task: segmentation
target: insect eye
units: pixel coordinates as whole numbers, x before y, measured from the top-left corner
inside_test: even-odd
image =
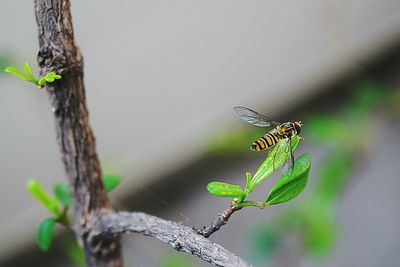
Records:
[[[294,123],[297,134],[299,134],[301,131],[302,126],[301,121],[297,122]]]

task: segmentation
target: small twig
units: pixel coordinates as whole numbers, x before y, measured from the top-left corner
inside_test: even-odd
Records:
[[[121,212],[117,213],[110,213],[100,216],[92,216],[89,221],[92,230],[89,238],[94,245],[97,240],[102,240],[103,238],[124,233],[137,233],[155,237],[163,242],[168,243],[176,250],[190,253],[197,256],[203,260],[217,266],[252,266],[231,252],[219,245],[212,242],[206,238],[200,235],[194,230],[189,227],[140,212]],[[230,214],[235,210],[232,208]]]
[[[216,219],[212,222],[210,226],[205,226],[201,229],[196,230],[198,234],[199,234],[207,238],[217,231],[228,222],[229,219],[234,212],[239,210],[243,208],[244,207],[250,206],[257,207],[261,209],[265,208],[265,204],[261,202],[247,201],[243,201],[245,202],[237,203],[233,202],[230,206],[230,207],[225,210],[221,213],[219,213]]]
[[[219,213],[216,219],[212,222],[210,226],[205,226],[201,229],[196,230],[198,234],[199,234],[207,238],[212,234],[217,231],[224,225],[226,224],[233,213],[241,208],[234,204],[230,204],[232,205],[221,213]]]

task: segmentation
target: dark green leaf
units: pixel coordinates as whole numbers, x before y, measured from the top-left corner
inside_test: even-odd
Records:
[[[270,151],[265,160],[257,170],[249,184],[249,193],[253,190],[255,186],[269,176],[280,167],[283,165],[290,155],[289,145],[291,145],[292,151],[295,151],[299,143],[300,137],[296,136],[292,138],[291,142],[287,139],[282,140],[276,144],[272,151]]]
[[[65,206],[70,206],[72,199],[71,193],[68,185],[62,184],[56,184],[53,188],[53,192],[58,201],[64,205]]]
[[[301,193],[305,187],[307,183],[309,171],[311,166],[311,162],[309,154],[302,154],[295,162],[293,170],[289,170],[281,177],[268,195],[265,203],[268,205],[272,205],[282,203],[287,201],[295,197]]]
[[[40,203],[57,217],[59,217],[62,213],[58,205],[58,204],[57,200],[50,196],[46,191],[36,179],[29,179],[26,185],[28,190]]]
[[[39,247],[42,251],[46,251],[49,249],[53,239],[54,235],[55,222],[54,218],[47,218],[43,220],[39,226],[37,233],[37,242]]]
[[[118,186],[118,185],[122,179],[122,176],[114,174],[105,174],[103,177],[103,184],[106,192],[110,192],[111,191]]]
[[[212,195],[220,197],[228,197],[239,198],[244,195],[244,193],[239,185],[234,185],[226,183],[220,182],[212,182],[207,185],[207,189]]]

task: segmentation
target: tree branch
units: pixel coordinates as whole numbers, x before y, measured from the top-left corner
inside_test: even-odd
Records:
[[[233,266],[237,267],[244,266],[252,266],[221,246],[212,242],[206,238],[199,235],[196,231],[189,227],[140,212],[120,212],[118,213],[103,214],[100,218],[96,216],[91,217],[90,222],[92,230],[89,238],[94,245],[97,241],[116,234],[127,233],[137,233],[154,237],[164,242],[169,244],[175,249],[193,254],[205,261],[217,266]]]
[[[101,177],[101,171],[95,145],[95,140],[89,123],[85,97],[85,91],[83,81],[83,64],[81,55],[74,41],[73,31],[69,0],[35,0],[35,12],[39,35],[39,47],[38,60],[41,76],[51,71],[62,74],[62,79],[46,86],[55,118],[57,139],[61,152],[63,161],[74,197],[74,227],[76,235],[83,245],[88,266],[96,266],[113,267],[122,266],[119,237],[114,237],[102,240],[101,244],[97,244],[96,250],[88,241],[87,236],[91,230],[87,225],[88,216],[93,213],[98,213],[106,210],[111,211],[112,207],[103,188]]]
[[[226,223],[230,216],[236,209],[232,208],[221,215],[210,227],[198,232],[185,226],[142,213],[115,213],[105,192],[102,184],[100,164],[97,155],[94,136],[89,123],[83,80],[83,59],[77,46],[75,46],[69,0],[35,0],[35,12],[39,35],[39,47],[38,60],[41,76],[53,71],[62,75],[62,79],[46,85],[55,119],[57,139],[61,152],[64,165],[74,197],[74,231],[84,250],[88,267],[118,267],[122,266],[121,246],[118,234],[135,232],[153,236],[164,242],[171,244],[177,250],[191,253],[206,261],[218,266],[250,266],[249,264],[219,245],[212,243],[200,234],[208,237]]]

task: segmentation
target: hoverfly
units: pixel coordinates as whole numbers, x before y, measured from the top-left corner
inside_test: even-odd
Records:
[[[264,127],[268,127],[274,125],[275,127],[254,142],[251,147],[251,150],[255,151],[259,151],[270,148],[276,144],[281,140],[285,139],[289,139],[290,158],[290,162],[289,169],[292,169],[294,165],[294,157],[290,141],[292,137],[298,135],[301,131],[303,125],[301,121],[297,121],[281,123],[271,119],[248,108],[240,106],[237,106],[232,109],[238,114],[240,119],[246,122],[255,126]]]

